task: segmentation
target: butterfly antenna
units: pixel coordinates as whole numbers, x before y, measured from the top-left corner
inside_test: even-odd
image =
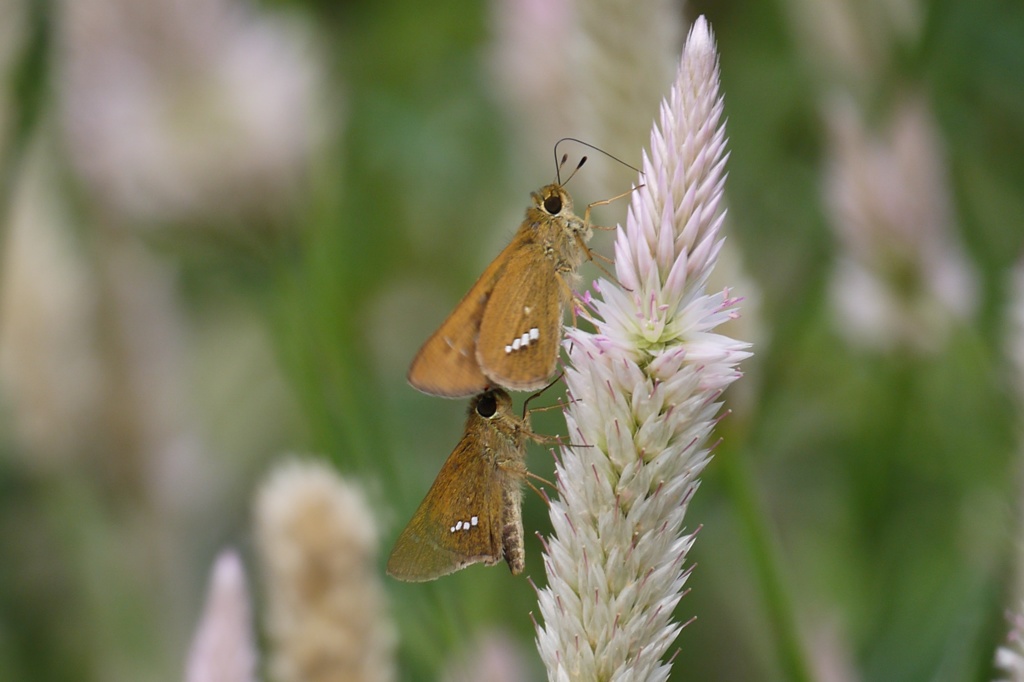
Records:
[[[642,171],[604,150],[581,140],[571,137],[564,137],[557,141],[554,146],[554,153],[557,164],[558,156],[558,146],[563,142],[574,142],[594,150],[623,165],[637,172],[638,174],[643,175]],[[573,172],[573,175],[581,167],[586,160],[584,156],[580,163]],[[563,155],[561,164],[564,164],[567,155]]]
[[[563,154],[560,161],[557,158],[557,148],[555,152],[556,158],[556,178],[558,186],[563,186],[569,182],[576,173],[586,162],[588,157],[587,156],[583,156],[577,165],[566,179],[564,183],[561,180],[561,170],[568,158],[568,154]]]
[[[543,388],[531,395],[524,401],[523,408],[523,417],[525,420],[527,413],[527,408],[530,401],[544,393],[564,377],[564,370],[551,382]]]

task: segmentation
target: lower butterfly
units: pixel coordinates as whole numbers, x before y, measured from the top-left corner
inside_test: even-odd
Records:
[[[525,439],[542,440],[530,430],[527,416],[520,418],[513,413],[510,395],[501,389],[492,389],[475,396],[470,404],[464,435],[441,469],[426,496],[397,540],[387,564],[387,573],[400,580],[415,582],[432,580],[476,563],[494,565],[504,558],[513,574],[522,572],[524,565],[523,531],[521,511],[522,485],[528,475],[525,463]]]

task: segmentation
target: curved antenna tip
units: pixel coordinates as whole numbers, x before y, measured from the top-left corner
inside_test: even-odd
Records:
[[[563,137],[556,142],[554,146],[554,154],[556,161],[556,176],[560,185],[562,184],[560,177],[560,170],[567,160],[568,154],[563,154],[559,163],[558,159],[558,148],[561,143],[566,142],[574,142],[594,150],[623,165],[637,172],[638,174],[643,175],[642,171],[604,150],[596,146],[583,141],[577,138],[569,137]],[[583,156],[571,175],[567,178],[566,182],[582,167],[587,160],[588,156]]]

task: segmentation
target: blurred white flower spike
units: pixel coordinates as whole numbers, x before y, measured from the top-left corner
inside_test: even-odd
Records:
[[[555,535],[546,541],[545,562],[549,585],[538,593],[543,623],[537,626],[538,647],[551,680],[664,680],[671,665],[662,658],[683,626],[671,619],[689,571],[683,565],[695,535],[684,533],[684,514],[710,456],[708,440],[720,409],[721,392],[740,376],[738,363],[749,356],[749,344],[714,333],[714,328],[736,315],[736,300],[727,291],[708,293],[706,283],[722,245],[724,167],[726,158],[717,51],[709,25],[701,16],[690,31],[675,82],[651,134],[650,153],[644,156],[642,186],[633,193],[626,224],[617,234],[615,269],[620,285],[601,279],[593,305],[596,334],[569,329],[567,426],[573,446],[563,448],[556,471],[559,497],[549,508]]]
[[[343,478],[324,461],[296,458],[282,461],[268,475],[257,496],[255,506],[255,528],[264,579],[266,643],[269,651],[265,667],[268,679],[278,682],[332,682],[340,679],[367,682],[390,682],[396,678],[393,652],[396,638],[377,564],[378,542],[377,518],[359,484]]]

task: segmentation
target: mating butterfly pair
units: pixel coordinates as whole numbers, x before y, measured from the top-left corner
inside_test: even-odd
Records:
[[[510,244],[501,252],[414,358],[408,376],[409,382],[422,392],[445,397],[476,395],[471,402],[464,435],[443,466],[422,503],[398,539],[387,563],[388,574],[405,581],[428,581],[478,562],[492,565],[504,558],[514,575],[523,571],[522,483],[526,479],[525,439],[540,439],[531,432],[526,413],[521,419],[513,413],[511,399],[503,387],[514,390],[533,390],[543,387],[556,368],[564,307],[572,297],[572,281],[584,257],[589,255],[587,244],[591,236],[588,211],[582,219],[573,213],[572,199],[560,184],[550,184],[533,193],[526,217]]]

